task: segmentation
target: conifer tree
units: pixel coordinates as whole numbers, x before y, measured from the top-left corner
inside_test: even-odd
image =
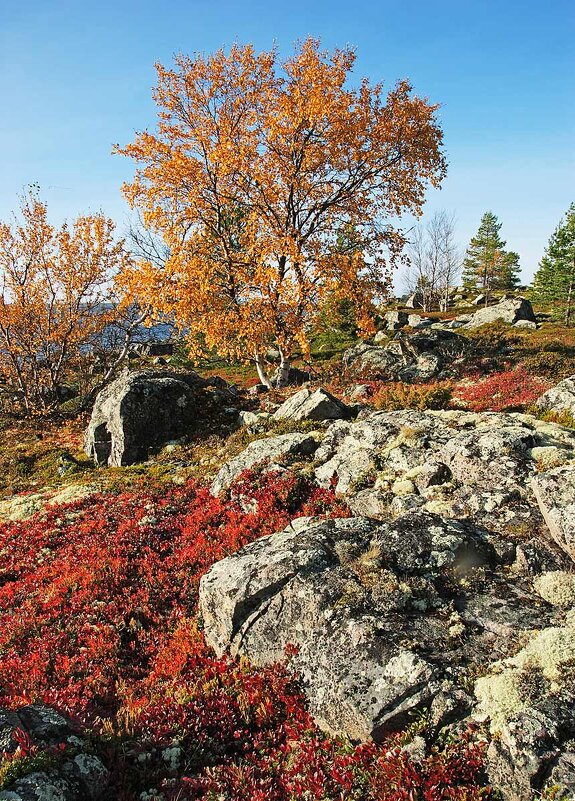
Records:
[[[556,309],[564,312],[565,322],[568,326],[572,322],[575,286],[575,203],[572,203],[565,216],[560,222],[550,238],[543,257],[534,278],[532,294],[534,299],[540,303],[551,305]]]
[[[519,262],[519,257],[517,253],[505,250],[506,243],[500,236],[501,223],[493,212],[489,211],[482,216],[477,234],[471,239],[463,265],[463,282],[469,288],[478,288],[485,292],[494,289],[506,290],[515,288],[518,284]]]

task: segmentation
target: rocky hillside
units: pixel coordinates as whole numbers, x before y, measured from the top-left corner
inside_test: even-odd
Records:
[[[323,374],[281,394],[175,369],[131,370],[99,396],[82,443],[77,423],[22,437],[30,459],[18,451],[18,470],[8,456],[19,431],[17,421],[7,422],[0,532],[0,801],[109,799],[151,801],[183,799],[373,801],[526,801],[573,798],[575,788],[575,369],[568,372],[573,353],[541,346],[562,340],[521,301],[508,300],[448,322],[391,313],[375,340],[356,344],[324,366]]]

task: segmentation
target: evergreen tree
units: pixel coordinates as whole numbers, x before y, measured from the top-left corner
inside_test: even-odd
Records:
[[[463,282],[469,288],[478,288],[484,291],[492,289],[513,289],[518,285],[519,261],[519,254],[505,250],[506,243],[500,236],[501,224],[494,213],[488,211],[482,217],[477,234],[470,241],[463,264]]]
[[[534,278],[532,294],[534,299],[540,303],[552,305],[555,309],[564,311],[566,325],[572,322],[575,287],[575,203],[572,203],[567,212],[551,236]]]

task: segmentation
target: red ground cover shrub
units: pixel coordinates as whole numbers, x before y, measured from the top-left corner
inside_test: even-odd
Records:
[[[458,386],[454,391],[454,398],[464,403],[465,407],[475,412],[490,411],[498,412],[503,411],[521,411],[527,408],[551,386],[551,382],[539,377],[534,376],[521,366],[514,369],[510,369],[481,378],[471,379],[467,382]]]
[[[27,522],[0,524],[0,705],[15,707],[39,699],[71,714],[92,739],[93,745],[113,772],[109,798],[134,801],[145,791],[148,798],[294,801],[298,799],[409,801],[477,800],[489,797],[478,785],[483,750],[469,738],[436,751],[419,763],[408,757],[393,738],[386,746],[358,745],[323,737],[313,724],[289,664],[256,670],[244,660],[216,659],[204,642],[196,612],[199,577],[215,562],[253,540],[282,528],[298,514],[347,515],[347,509],[328,491],[292,474],[244,474],[226,502],[213,498],[206,488],[191,482],[182,487],[149,487],[123,494],[92,497],[68,506],[52,507]],[[244,512],[239,499],[249,499],[252,511]]]

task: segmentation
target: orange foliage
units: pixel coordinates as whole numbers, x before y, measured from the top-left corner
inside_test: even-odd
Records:
[[[111,281],[116,274],[127,267],[129,260],[122,243],[114,241],[114,223],[101,213],[79,217],[70,228],[65,222],[59,229],[49,223],[46,206],[31,192],[21,203],[21,220],[10,224],[0,221],[0,373],[19,393],[27,411],[45,409],[53,403],[70,362],[77,357],[82,346],[88,343],[111,322],[113,311],[103,305],[111,296]]]
[[[434,115],[437,107],[412,94],[410,83],[402,80],[385,96],[382,85],[363,80],[355,90],[347,82],[356,57],[351,49],[322,52],[317,41],[308,38],[289,59],[280,64],[275,51],[257,53],[252,46],[236,46],[207,57],[177,57],[174,70],[157,65],[158,81],[154,96],[159,109],[157,132],[141,132],[132,144],[115,150],[134,159],[138,166],[133,182],[123,188],[128,201],[143,212],[145,223],[167,243],[170,254],[162,270],[144,261],[131,276],[133,294],[152,303],[157,312],[172,314],[195,337],[223,355],[255,360],[261,367],[261,355],[272,342],[279,348],[284,368],[296,343],[307,353],[308,345],[305,333],[322,297],[331,292],[354,298],[359,322],[368,329],[371,304],[388,289],[391,268],[399,257],[405,240],[400,230],[390,227],[387,218],[407,212],[419,213],[427,184],[438,185],[445,173],[441,130]]]

